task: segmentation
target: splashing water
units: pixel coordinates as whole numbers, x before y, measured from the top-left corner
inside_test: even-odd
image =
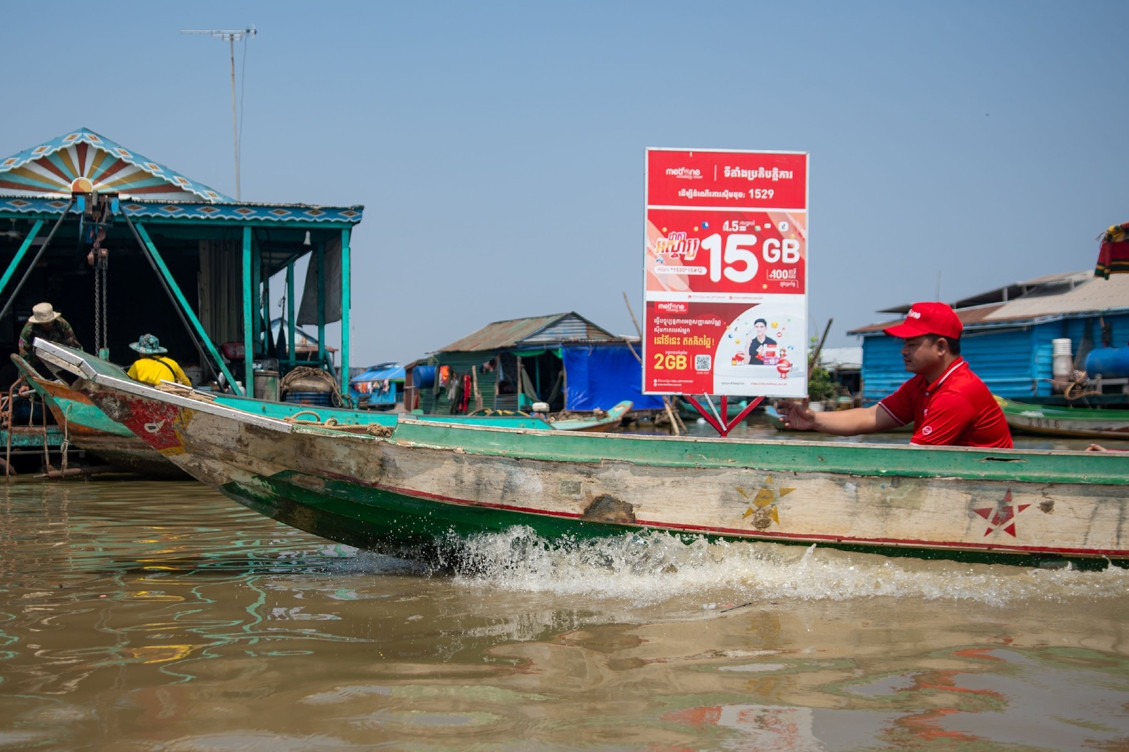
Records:
[[[966,601],[1001,607],[1023,601],[1059,601],[1075,597],[1094,598],[1121,597],[1129,585],[1129,571],[1113,567],[1097,572],[1083,572],[1068,568],[1053,570],[886,557],[872,554],[847,553],[832,549],[749,542],[731,543],[695,538],[687,542],[675,535],[659,532],[627,533],[619,537],[549,542],[525,527],[515,527],[502,532],[446,541],[444,565],[454,571],[457,580],[467,585],[516,592],[534,592],[602,599],[625,599],[642,606],[694,595],[707,608],[788,599],[812,601],[899,597],[938,601]]]

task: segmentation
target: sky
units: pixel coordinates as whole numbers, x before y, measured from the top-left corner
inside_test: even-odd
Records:
[[[83,126],[205,184],[246,201],[365,207],[353,237],[352,365],[415,360],[493,321],[573,311],[615,334],[633,335],[642,310],[645,149],[652,147],[810,153],[808,325],[814,338],[832,321],[825,347],[860,345],[852,329],[897,317],[878,311],[922,300],[954,300],[1043,275],[1092,269],[1102,230],[1129,220],[1129,172],[1124,165],[1129,119],[1129,3],[1122,0],[888,2],[858,1],[730,2],[322,2],[63,2],[49,7],[6,0],[0,59],[5,75],[0,155],[12,154]],[[240,138],[238,191],[235,183],[230,45],[222,39],[180,31],[253,28],[258,32],[234,45]]]

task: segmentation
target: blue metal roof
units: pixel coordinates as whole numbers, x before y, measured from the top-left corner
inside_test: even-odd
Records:
[[[259,222],[273,224],[315,224],[338,223],[358,224],[363,216],[364,206],[333,207],[299,204],[251,204],[247,203],[213,204],[193,202],[183,203],[156,201],[122,200],[119,206],[132,218],[175,221],[230,220],[245,224]],[[32,216],[60,214],[66,209],[69,200],[28,196],[0,196],[0,214],[10,216],[14,213]]]

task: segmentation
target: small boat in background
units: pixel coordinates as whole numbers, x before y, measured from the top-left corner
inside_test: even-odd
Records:
[[[551,425],[555,430],[576,431],[607,431],[618,427],[633,406],[633,401],[626,400],[618,403],[607,411],[596,410],[589,414],[567,413],[548,418]]]
[[[727,401],[727,405],[726,414],[724,418],[729,421],[734,419],[743,412],[750,402],[749,398],[740,397],[730,397]],[[680,417],[686,420],[695,420],[702,416],[695,407],[684,397],[679,397],[676,401],[677,409]]]
[[[1129,410],[1038,405],[1022,403],[996,396],[1011,430],[1018,432],[1047,436],[1104,439],[1121,439],[1129,441]]]

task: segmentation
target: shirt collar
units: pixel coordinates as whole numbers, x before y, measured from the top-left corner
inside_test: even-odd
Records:
[[[950,375],[960,368],[966,366],[966,363],[963,358],[958,356],[946,371],[932,383],[928,385],[927,390],[932,391],[939,387]]]

